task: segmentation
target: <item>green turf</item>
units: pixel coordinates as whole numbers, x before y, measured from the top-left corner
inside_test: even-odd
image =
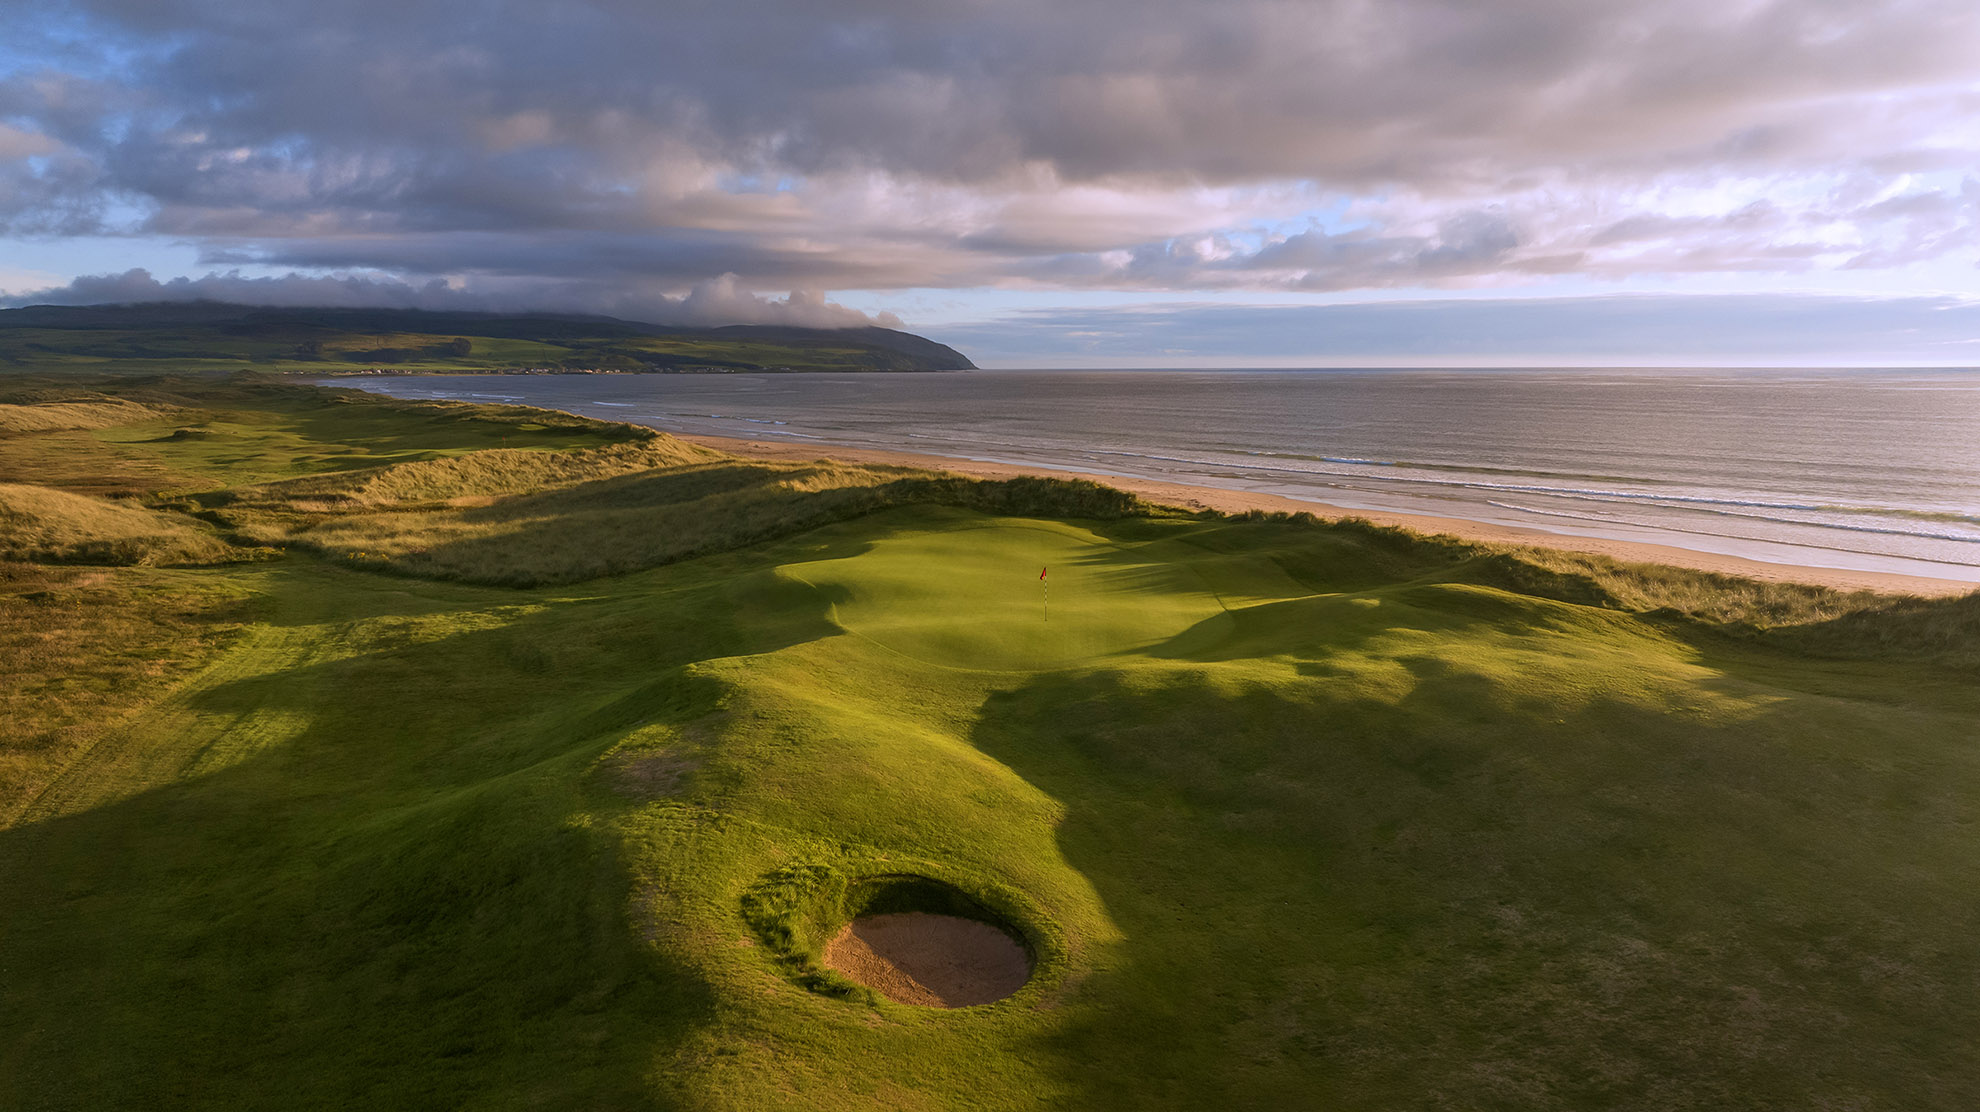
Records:
[[[833,600],[832,618],[847,631],[916,661],[977,670],[1035,670],[1083,663],[1157,646],[1199,626],[1195,640],[1212,642],[1231,626],[1215,595],[1187,563],[1147,551],[1150,545],[1118,544],[1083,527],[1047,522],[981,528],[965,517],[953,528],[892,535],[855,557],[801,564],[786,571]]]
[[[112,720],[0,837],[0,1106],[28,1108],[1776,1108],[1969,1109],[1980,1094],[1980,699],[1971,683],[1969,602],[1863,608],[1765,595],[1795,620],[1770,631],[1614,601],[1660,581],[1647,571],[1604,579],[1351,526],[1170,517],[1056,520],[943,504],[906,504],[630,574],[521,590],[362,571],[299,549],[284,559],[198,569],[104,569],[95,592],[214,591],[244,600],[246,624],[175,667],[173,684],[96,712]],[[1006,1002],[946,1013],[879,1002],[805,975],[811,895],[865,875],[933,876],[994,905],[1035,944],[1038,975]],[[245,461],[182,442],[128,441],[220,483],[324,471],[337,424],[273,414]],[[488,446],[500,427],[389,408],[361,414],[349,445],[373,461]],[[7,607],[41,606],[67,582],[22,578]]]

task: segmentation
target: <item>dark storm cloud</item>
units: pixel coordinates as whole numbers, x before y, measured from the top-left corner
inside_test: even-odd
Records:
[[[542,277],[547,289],[617,279],[674,290],[728,272],[759,288],[967,285],[1004,282],[1341,289],[1579,271],[1598,275],[1901,264],[1963,252],[1975,218],[1958,176],[1975,163],[1980,13],[1968,0],[1296,0],[724,0],[580,0],[556,4],[78,0],[31,28],[0,68],[0,233],[54,235],[109,230],[182,238],[231,263],[388,269],[412,281]],[[1347,199],[1347,225],[1307,220],[1319,198]],[[1945,179],[1904,187],[1906,173]]]

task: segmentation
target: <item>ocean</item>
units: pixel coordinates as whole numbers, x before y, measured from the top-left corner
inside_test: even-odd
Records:
[[[1954,370],[1600,370],[992,371],[932,374],[421,376],[329,380],[401,397],[513,402],[647,425],[667,431],[888,449],[1270,493],[1348,508],[1437,515],[1568,534],[1647,542],[1784,563],[1980,581],[1980,371]]]

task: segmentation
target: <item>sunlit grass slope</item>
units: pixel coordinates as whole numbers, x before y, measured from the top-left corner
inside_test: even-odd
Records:
[[[215,590],[214,628],[248,617],[138,703],[103,701],[94,732],[0,834],[0,1104],[30,1108],[1731,1108],[1966,1109],[1980,1102],[1980,698],[1972,686],[1973,605],[1766,594],[1708,622],[1713,580],[1494,553],[1354,525],[1138,515],[1080,489],[800,484],[781,471],[775,503],[811,525],[755,540],[699,525],[729,546],[616,575],[521,589],[465,583],[394,559],[375,570],[299,541],[286,559],[202,569],[105,569],[95,592]],[[982,898],[1024,929],[1038,962],[1033,982],[1008,1001],[950,1012],[898,1006],[812,977],[819,924],[776,919],[784,897],[879,873],[928,875]],[[586,479],[570,470],[625,463],[618,447],[574,444],[537,493],[471,493],[515,464],[502,455],[429,474],[358,468],[279,490],[229,483],[230,506],[303,531],[411,514],[435,524],[535,498],[534,551],[560,576],[582,563],[557,547],[553,496],[664,518],[669,501],[618,484],[708,483],[724,461],[690,458]],[[38,570],[3,597],[11,615],[50,604],[73,584]],[[804,519],[806,500],[845,489],[892,492]],[[1113,507],[1109,515],[1011,513],[1030,498]],[[63,666],[77,678],[111,674],[102,651]],[[601,535],[572,524],[565,547],[589,549]],[[173,636],[163,618],[124,639]]]
[[[915,660],[968,669],[1038,669],[1128,653],[1165,643],[1200,625],[1212,636],[1230,626],[1212,589],[1172,547],[1116,543],[1085,528],[1050,522],[975,528],[966,522],[956,529],[887,538],[856,557],[801,565],[788,571],[833,599],[832,618],[848,631]]]
[[[0,483],[0,560],[37,561],[56,563],[141,564],[203,563],[227,558],[230,547],[189,521],[145,508],[28,484]]]
[[[233,576],[142,568],[101,568],[0,561],[0,829],[4,828],[84,751],[116,728],[125,715],[154,701],[227,644],[246,615],[243,585]]]
[[[40,403],[0,403],[0,433],[44,432],[77,429],[99,429],[154,420],[161,415],[145,407],[116,399],[68,398],[63,400]]]
[[[254,544],[294,545],[377,570],[514,587],[566,583],[641,570],[681,559],[739,548],[897,505],[935,503],[995,510],[1018,506],[1035,511],[1114,516],[1155,511],[1129,495],[1089,482],[1028,479],[980,483],[900,467],[742,460],[658,436],[645,443],[562,453],[484,451],[456,459],[401,464],[207,493],[196,498],[212,517]]]

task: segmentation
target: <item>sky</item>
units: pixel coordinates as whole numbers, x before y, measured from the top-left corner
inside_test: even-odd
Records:
[[[665,323],[903,327],[958,346],[985,367],[1611,364],[1980,364],[1980,6],[1969,0],[564,0],[554,4],[450,0],[0,0],[0,305],[204,298],[263,303],[594,312]]]

